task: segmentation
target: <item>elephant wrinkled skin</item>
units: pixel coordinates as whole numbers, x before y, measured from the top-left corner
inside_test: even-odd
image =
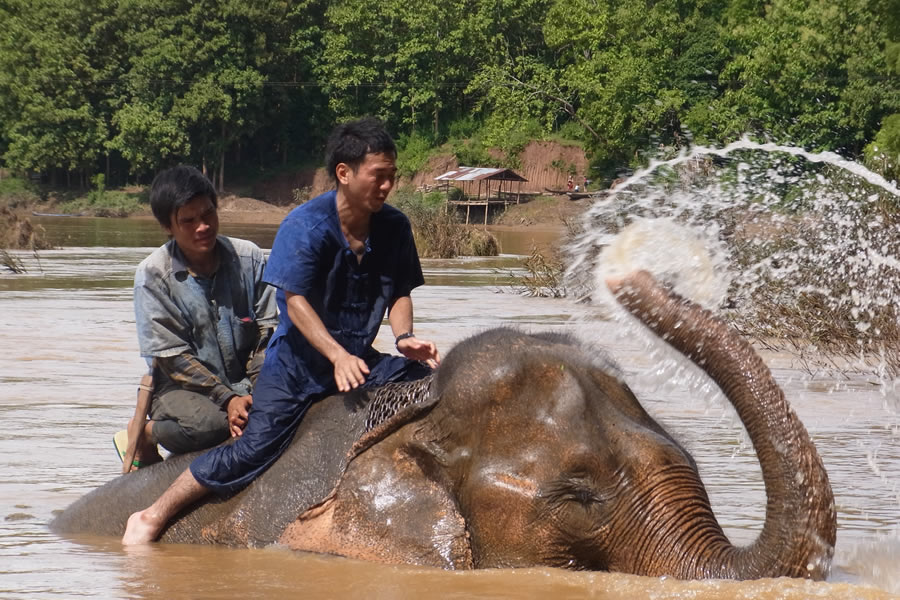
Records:
[[[258,546],[278,542],[293,548],[389,563],[409,563],[455,569],[543,565],[686,578],[748,578],[789,576],[821,579],[827,574],[836,534],[834,502],[827,475],[812,442],[761,359],[746,342],[709,313],[661,288],[647,273],[639,273],[609,284],[622,304],[661,337],[705,370],[731,401],[745,425],[759,457],[768,498],[765,524],[757,541],[746,547],[732,547],[717,523],[693,459],[645,410],[609,365],[566,335],[525,333],[505,328],[490,330],[460,343],[447,356],[426,393],[421,393],[371,429],[371,405],[358,394],[326,398],[311,408],[287,453],[249,488],[231,498],[207,501],[180,514],[163,533],[162,541]],[[192,458],[185,456],[115,479],[72,505],[51,524],[56,531],[121,535],[128,515],[152,502]]]

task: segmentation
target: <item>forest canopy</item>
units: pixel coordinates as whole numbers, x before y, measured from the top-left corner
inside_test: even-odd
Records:
[[[469,140],[457,150],[472,159],[490,147],[512,152],[527,140],[554,135],[583,144],[596,167],[607,172],[641,163],[648,152],[698,143],[724,144],[744,134],[863,159],[892,179],[900,173],[900,0],[419,0],[302,0],[294,2],[271,0],[0,0],[0,165],[14,171],[84,182],[94,173],[105,173],[107,183],[143,180],[161,168],[181,161],[204,166],[221,188],[227,173],[317,158],[324,137],[336,121],[365,114],[383,117],[402,143],[433,147],[453,138]]]

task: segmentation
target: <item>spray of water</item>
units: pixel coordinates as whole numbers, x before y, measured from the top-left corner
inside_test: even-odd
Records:
[[[744,139],[723,148],[695,148],[670,160],[653,162],[605,195],[597,197],[583,220],[581,232],[570,245],[567,278],[569,290],[600,305],[627,325],[625,336],[641,330],[615,306],[603,280],[636,269],[647,269],[678,292],[706,306],[763,346],[791,353],[808,363],[810,376],[826,367],[829,377],[854,372],[856,382],[862,376],[880,386],[887,414],[900,411],[896,384],[900,379],[900,257],[900,192],[895,183],[833,153],[812,153],[795,147],[757,143]],[[859,579],[891,591],[900,592],[900,573],[896,570],[899,532],[858,545],[845,554],[844,562]],[[642,378],[690,388],[711,407],[724,403],[699,370],[665,347],[647,342],[651,368]],[[869,467],[876,472],[880,463],[872,457]],[[882,481],[896,491],[896,482]],[[749,443],[742,431],[742,447]]]
[[[833,153],[812,153],[799,148],[741,140],[720,149],[697,147],[670,160],[655,161],[594,202],[582,224],[582,232],[569,247],[568,281],[577,294],[604,300],[602,280],[623,270],[644,267],[675,286],[677,291],[715,310],[764,345],[793,351],[809,364],[809,369],[866,370],[890,392],[900,371],[900,332],[895,305],[900,295],[900,189],[879,175]]]

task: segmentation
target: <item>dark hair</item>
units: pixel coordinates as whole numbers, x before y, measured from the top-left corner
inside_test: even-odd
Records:
[[[331,178],[336,180],[336,168],[338,164],[345,163],[355,172],[365,159],[366,154],[384,153],[392,155],[396,159],[397,153],[395,143],[379,119],[372,117],[364,117],[357,120],[346,122],[338,125],[329,136],[326,146],[326,167]]]
[[[207,196],[215,207],[217,207],[217,194],[210,180],[197,169],[191,166],[181,165],[160,172],[153,180],[150,191],[150,205],[154,216],[163,227],[171,227],[171,213],[199,196]]]

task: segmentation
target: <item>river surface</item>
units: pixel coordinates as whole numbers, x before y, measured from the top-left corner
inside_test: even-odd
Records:
[[[46,527],[53,515],[86,492],[116,476],[121,466],[112,445],[112,433],[124,427],[133,410],[136,385],[144,364],[137,351],[131,299],[132,276],[137,263],[164,240],[152,220],[39,219],[62,249],[19,254],[29,271],[25,274],[0,273],[0,536],[0,598],[236,598],[240,597],[393,598],[873,598],[900,597],[900,438],[897,393],[859,377],[833,379],[820,373],[813,377],[785,355],[763,355],[819,448],[833,485],[838,511],[838,538],[835,563],[829,582],[819,583],[781,579],[744,582],[692,582],[602,573],[576,573],[553,569],[493,570],[455,573],[426,568],[384,566],[332,557],[296,553],[277,548],[247,550],[159,544],[126,551],[116,539],[62,539]],[[566,330],[605,347],[623,368],[625,378],[647,409],[694,454],[717,514],[732,542],[750,543],[762,527],[765,499],[757,461],[733,412],[717,393],[705,392],[658,368],[643,342],[620,332],[591,308],[565,300],[526,298],[506,288],[532,243],[548,244],[547,234],[503,233],[504,256],[489,259],[423,260],[427,284],[414,292],[417,334],[436,341],[444,354],[463,337],[498,324],[515,325],[531,330]],[[248,237],[269,249],[275,226],[223,226],[223,233]],[[392,341],[386,328],[377,345],[387,352]]]

